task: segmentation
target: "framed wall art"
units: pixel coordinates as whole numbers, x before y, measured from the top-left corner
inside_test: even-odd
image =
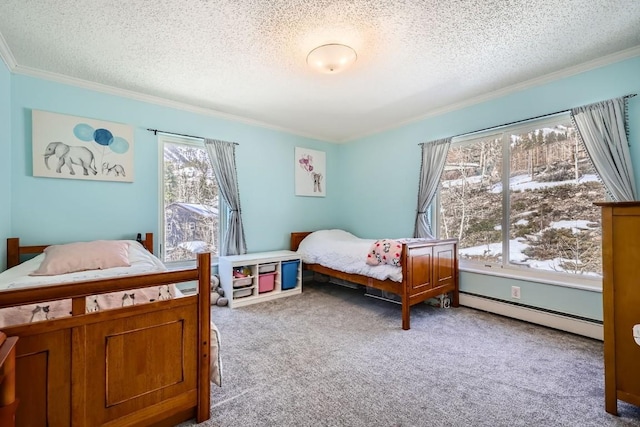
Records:
[[[305,196],[326,197],[326,156],[324,152],[299,147],[295,147],[295,194],[298,196]]]
[[[133,182],[134,172],[134,152],[133,128],[128,125],[37,110],[32,110],[32,121],[33,175],[39,177],[129,182]]]

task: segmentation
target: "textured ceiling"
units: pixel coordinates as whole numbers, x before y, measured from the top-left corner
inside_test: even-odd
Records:
[[[176,101],[330,141],[344,141],[398,125],[492,92],[609,55],[640,46],[640,0],[339,0],[115,0],[107,2],[95,0],[2,0],[0,7],[0,51],[15,72],[43,71]],[[337,75],[318,74],[306,65],[306,54],[317,46],[328,43],[344,43],[356,49],[359,58],[353,67]]]

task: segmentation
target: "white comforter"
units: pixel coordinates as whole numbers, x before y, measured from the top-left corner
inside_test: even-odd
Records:
[[[398,282],[402,282],[402,271],[400,267],[385,264],[374,266],[366,264],[366,260],[368,252],[375,239],[363,239],[343,230],[334,229],[317,231],[310,234],[301,242],[297,251],[304,263],[313,263],[347,273],[358,274],[382,280],[388,279]]]

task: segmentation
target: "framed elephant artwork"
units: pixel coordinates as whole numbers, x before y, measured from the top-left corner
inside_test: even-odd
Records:
[[[133,127],[128,125],[42,111],[32,110],[32,121],[33,175],[39,177],[128,182],[133,182],[134,175],[133,140]]]
[[[295,147],[295,194],[298,196],[305,196],[326,197],[326,157],[325,152],[308,149],[299,147]]]

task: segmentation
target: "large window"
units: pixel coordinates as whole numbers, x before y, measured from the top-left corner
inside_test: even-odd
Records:
[[[220,230],[220,212],[221,206],[218,187],[204,144],[200,142],[166,137],[160,137],[162,148],[162,191],[161,218],[163,231],[161,252],[163,261],[169,262],[194,260],[198,252],[211,252],[215,257],[218,253]]]
[[[502,129],[464,140],[453,141],[447,158],[440,189],[439,235],[444,238],[459,238],[459,256],[462,263],[484,267],[518,268],[522,270],[597,277],[602,275],[601,254],[601,230],[600,209],[592,203],[605,200],[605,190],[567,114],[551,119],[539,120]]]

